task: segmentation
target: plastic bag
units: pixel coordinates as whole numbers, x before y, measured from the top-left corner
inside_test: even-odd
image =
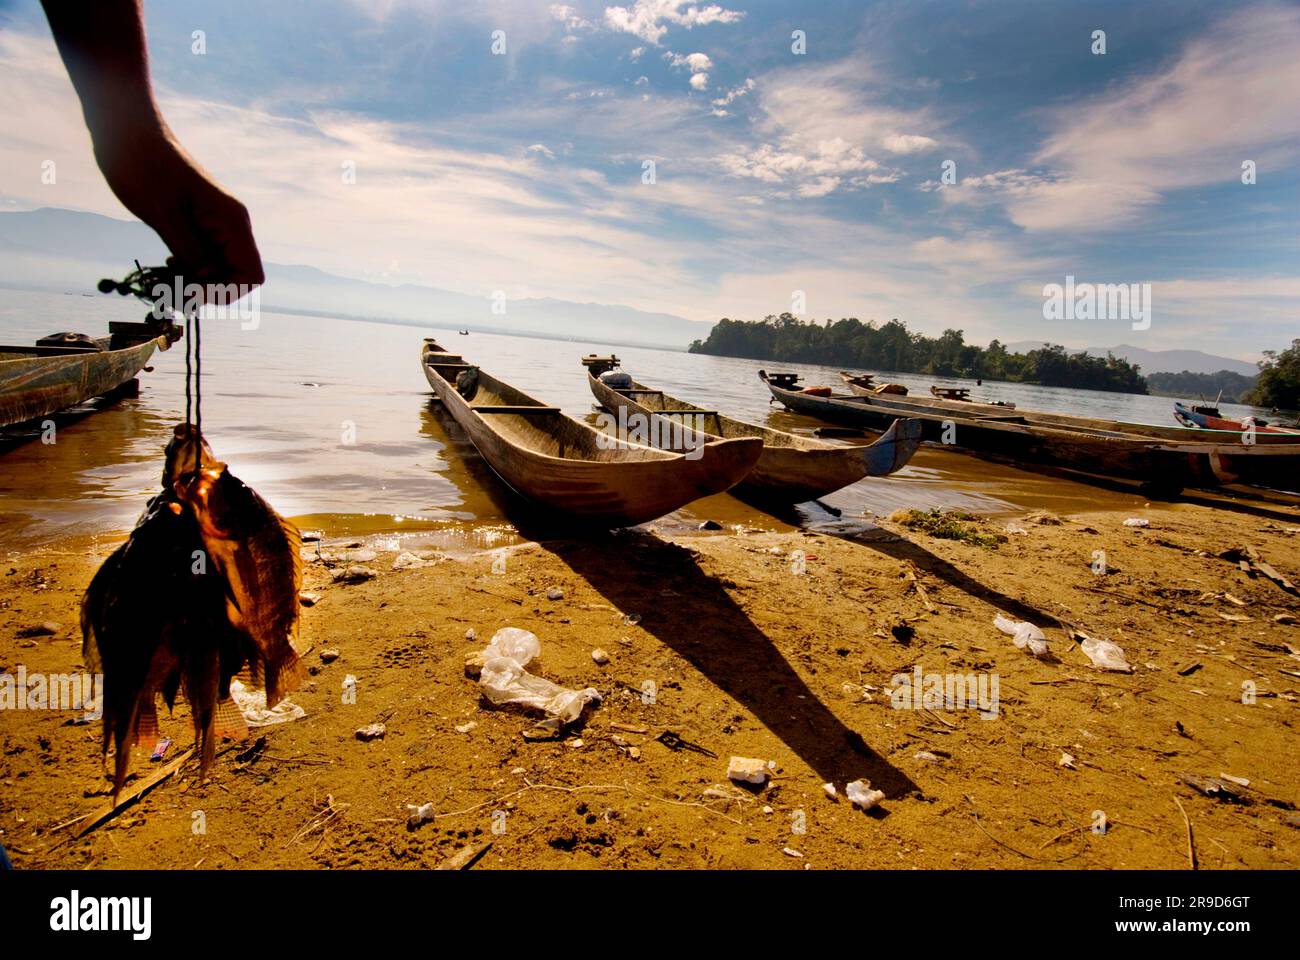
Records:
[[[302,707],[287,700],[281,700],[274,709],[268,709],[266,702],[266,691],[250,689],[237,680],[232,680],[230,686],[231,697],[243,716],[248,727],[253,728],[288,722],[304,717],[307,713]]]
[[[481,691],[488,700],[497,705],[520,705],[544,711],[552,723],[563,725],[576,721],[588,703],[601,701],[600,694],[593,688],[575,690],[563,687],[547,679],[530,674],[524,667],[540,653],[540,642],[534,634],[518,628],[504,628],[497,632],[483,652],[484,662],[479,679]]]
[[[1018,649],[1027,650],[1032,655],[1040,658],[1046,656],[1048,652],[1047,641],[1042,631],[1031,623],[1023,621],[1019,622],[1013,621],[999,613],[993,622],[995,627],[1003,632],[1012,636],[1013,642]]]
[[[1103,639],[1096,639],[1080,634],[1082,638],[1080,642],[1081,649],[1098,669],[1116,672],[1132,673],[1132,668],[1128,663],[1123,650],[1118,645],[1111,641]]]

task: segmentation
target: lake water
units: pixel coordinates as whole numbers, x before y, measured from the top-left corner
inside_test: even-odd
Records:
[[[753,421],[806,434],[820,424],[773,406],[755,372],[760,368],[798,371],[809,382],[840,386],[835,369],[694,355],[678,352],[476,333],[463,338],[451,330],[263,312],[257,330],[241,330],[236,320],[203,323],[203,427],[215,453],[284,514],[333,536],[398,535],[437,545],[487,546],[508,540],[529,517],[507,498],[460,432],[435,406],[418,360],[423,337],[432,336],[501,379],[577,417],[590,417],[594,409],[579,356],[616,351],[631,375],[673,395]],[[71,534],[92,535],[128,530],[158,485],[163,447],[184,411],[184,342],[154,356],[151,372],[140,374],[141,394],[89,415],[60,415],[55,445],[10,431],[0,445],[0,546],[14,548]],[[1001,515],[1038,507],[1062,512],[1106,506],[1142,506],[1143,498],[926,448],[903,470],[889,478],[870,478],[825,499],[849,518],[910,506],[962,508]],[[142,320],[147,308],[135,300],[7,290],[0,308],[0,342],[23,343],[62,329],[103,336],[110,320]],[[1171,399],[989,382],[975,393],[1026,408],[1173,425]],[[704,519],[763,527],[826,523],[828,514],[812,505],[775,518],[724,494],[698,501],[656,524],[662,528],[696,526]],[[933,383],[960,383],[916,375],[886,374],[922,394]],[[1265,412],[1224,404],[1227,416]],[[344,443],[350,424],[356,442]]]

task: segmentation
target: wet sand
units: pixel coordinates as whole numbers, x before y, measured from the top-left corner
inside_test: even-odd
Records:
[[[306,718],[261,730],[263,749],[231,744],[202,783],[192,762],[109,823],[79,838],[80,820],[107,801],[97,727],[69,724],[77,712],[17,711],[0,715],[0,835],[17,867],[176,868],[429,867],[490,841],[474,868],[585,867],[911,868],[1188,867],[1187,815],[1201,868],[1298,866],[1300,771],[1294,761],[1300,641],[1296,596],[1214,554],[1249,544],[1293,582],[1300,582],[1300,511],[1261,504],[1230,509],[1124,501],[1068,511],[1061,526],[1000,514],[979,525],[1009,538],[995,549],[930,537],[885,519],[798,515],[706,533],[672,522],[599,538],[511,527],[450,538],[449,528],[360,537],[357,518],[312,517],[327,543],[309,551],[305,589],[322,595],[302,616],[311,674],[293,696]],[[78,669],[77,604],[90,576],[120,537],[68,538],[8,553],[0,577],[0,672],[61,673]],[[605,698],[559,740],[526,739],[535,719],[516,708],[489,708],[463,661],[506,625],[532,630],[542,641],[536,672],[568,687],[595,686]],[[919,667],[923,673],[997,676],[1000,697],[995,719],[968,709],[894,709],[890,681]],[[1122,646],[1134,673],[1098,672],[1056,618]],[[1053,658],[1033,659],[991,626],[997,611],[1043,626]],[[775,762],[765,789],[727,782],[731,755]],[[1249,779],[1238,803],[1199,794],[1179,776]],[[845,782],[863,778],[887,795],[874,811],[856,811],[843,797]],[[192,741],[185,707],[161,721],[174,755]],[[394,571],[395,548],[421,547],[430,565]],[[360,562],[378,575],[353,586],[334,582],[333,572]],[[671,749],[655,738],[667,730],[718,755]],[[406,805],[433,804],[435,820],[410,829]],[[54,636],[20,637],[26,628],[53,619],[62,625]],[[354,732],[375,721],[386,725],[384,738],[362,743]],[[144,777],[158,768],[139,749],[132,770]],[[346,676],[356,677],[356,703],[342,702]],[[1124,527],[1126,517],[1148,517],[1149,529]],[[1107,573],[1091,568],[1104,550]]]

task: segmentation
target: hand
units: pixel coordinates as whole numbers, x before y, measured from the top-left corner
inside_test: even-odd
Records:
[[[181,147],[161,119],[133,132],[119,127],[94,136],[96,158],[113,192],[128,209],[156,231],[172,253],[186,283],[260,285],[265,279],[247,208],[213,180]]]

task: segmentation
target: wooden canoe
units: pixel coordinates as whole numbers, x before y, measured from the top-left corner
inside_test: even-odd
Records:
[[[545,405],[426,339],[420,360],[432,390],[496,474],[515,491],[536,502],[586,521],[607,526],[631,526],[661,517],[701,497],[723,492],[739,482],[752,468],[763,448],[757,437],[714,441],[688,453],[678,453],[620,440]],[[477,383],[465,397],[456,387],[461,373]]]
[[[1174,402],[1175,418],[1186,428],[1199,429],[1226,430],[1240,433],[1246,431],[1247,425],[1242,421],[1222,417],[1216,408],[1196,407]],[[1252,425],[1256,433],[1279,434],[1292,437],[1300,442],[1300,429],[1279,426],[1257,418]]]
[[[588,385],[598,403],[625,423],[635,414],[644,422],[659,419],[662,428],[649,431],[653,437],[670,439],[669,448],[683,449],[688,445],[710,440],[755,437],[762,441],[762,454],[737,490],[764,499],[795,503],[817,499],[869,476],[886,476],[905,466],[921,442],[921,423],[908,419],[896,420],[880,438],[868,445],[837,444],[751,424],[684,402],[631,379],[627,388],[616,389],[599,379],[599,375],[617,366],[616,358],[584,357],[582,362],[588,369]]]
[[[1248,441],[1242,429],[1193,429],[1171,425],[1140,423],[1019,409],[1011,404],[994,404],[968,400],[953,400],[931,397],[883,395],[855,393],[851,400],[895,410],[904,415],[913,416],[927,414],[943,416],[951,413],[965,417],[993,417],[1010,422],[1103,435],[1144,438],[1151,441],[1194,442],[1209,444],[1239,445],[1253,443],[1284,444],[1297,442],[1297,434],[1280,431],[1259,431]]]
[[[81,346],[0,346],[0,427],[39,418],[111,392],[134,378],[147,364],[155,349],[166,350],[172,342],[166,334],[145,337],[128,334],[115,334]],[[144,328],[144,324],[113,324],[117,326]]]
[[[791,410],[832,422],[880,430],[902,416],[922,420],[924,439],[957,451],[1032,468],[1038,464],[1096,476],[1136,480],[1154,492],[1175,493],[1186,487],[1212,487],[1235,482],[1293,491],[1300,488],[1300,444],[1243,443],[1240,435],[1222,431],[1195,431],[1226,439],[1206,441],[1197,436],[1181,440],[1193,432],[1175,427],[1158,429],[1173,432],[1174,439],[1125,431],[1054,424],[1031,419],[1016,411],[962,413],[951,408],[972,409],[982,405],[932,400],[902,406],[896,397],[814,396],[795,389],[789,375],[759,374],[774,398]],[[1057,417],[1067,422],[1086,418]],[[948,404],[944,407],[924,408],[933,404]]]

